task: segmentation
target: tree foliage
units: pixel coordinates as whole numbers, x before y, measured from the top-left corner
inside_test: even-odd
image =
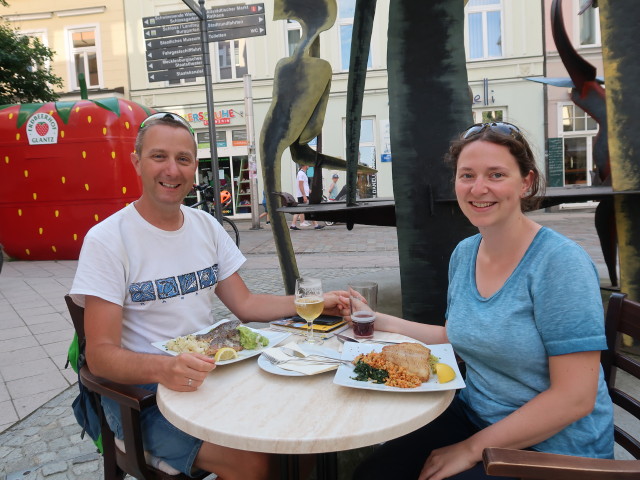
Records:
[[[64,85],[62,79],[52,73],[48,63],[53,58],[54,52],[43,44],[39,39],[19,34],[7,24],[0,24],[0,104],[47,102],[57,100],[59,96],[53,89]],[[6,5],[6,1],[0,0],[0,5]]]

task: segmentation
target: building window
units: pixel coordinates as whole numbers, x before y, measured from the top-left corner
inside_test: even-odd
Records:
[[[588,7],[583,11],[579,10],[580,14],[579,15],[579,45],[583,46],[600,45],[600,31],[599,12],[599,8]],[[578,9],[580,2],[576,2]]]
[[[598,126],[594,119],[576,105],[572,104],[560,105],[561,113],[561,130],[560,135],[563,140],[563,149],[564,185],[591,185],[593,180],[592,175],[593,168],[592,147],[593,140],[598,131]]]
[[[248,73],[246,43],[246,39],[239,39],[230,41],[218,42],[216,47],[217,53],[217,72],[219,80],[231,80],[242,79],[244,75]]]
[[[341,65],[341,71],[349,71],[351,45],[353,26],[353,21],[355,10],[355,0],[340,0],[339,3],[338,22],[340,39]],[[371,50],[369,53],[367,64],[367,68],[372,68],[372,61]]]
[[[503,110],[473,110],[473,123],[479,123],[500,122],[504,120],[504,115]]]
[[[72,90],[78,90],[80,87],[78,81],[78,75],[83,72],[86,82],[88,88],[98,88],[102,86],[102,72],[99,45],[98,31],[97,27],[86,27],[84,28],[78,28],[68,29],[68,39],[70,50],[70,83]]]
[[[286,20],[286,28],[288,51],[288,55],[292,57],[294,53],[300,42],[302,35],[302,30],[301,26],[298,21],[290,20]]]
[[[30,38],[30,45],[33,46],[34,40],[38,40],[43,46],[48,47],[48,41],[47,37],[46,30],[27,30],[23,31],[19,31],[18,33]],[[46,60],[41,68],[47,69],[48,70],[50,66],[50,60]],[[36,71],[38,68],[34,61],[31,68],[31,71]]]
[[[376,162],[375,117],[365,117],[361,119],[361,127],[359,147],[359,154],[358,163],[376,169]],[[377,175],[364,175],[358,174],[357,179],[357,198],[373,198],[377,197]],[[346,131],[346,123],[345,125],[345,133]]]
[[[468,58],[471,60],[502,57],[502,9],[501,0],[469,0],[465,10],[466,30]]]

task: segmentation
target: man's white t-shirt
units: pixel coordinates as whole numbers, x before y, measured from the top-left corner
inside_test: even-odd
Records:
[[[96,296],[123,307],[122,346],[135,352],[160,353],[151,343],[194,332],[214,323],[212,308],[217,282],[232,276],[246,260],[231,238],[213,216],[202,211],[181,206],[185,221],[178,231],[166,231],[156,228],[141,217],[131,204],[94,226],[86,235],[80,255],[77,271],[70,293],[75,303],[84,307],[85,295]]]
[[[297,174],[297,178],[295,187],[296,193],[296,198],[304,196],[309,196],[309,183],[308,178],[305,171],[300,169]],[[303,183],[304,194],[300,189],[300,184],[301,180]]]

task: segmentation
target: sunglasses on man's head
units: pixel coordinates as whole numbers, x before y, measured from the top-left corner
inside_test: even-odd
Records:
[[[508,135],[519,141],[523,141],[523,136],[521,131],[513,124],[506,122],[489,122],[485,123],[479,123],[468,127],[462,135],[462,138],[465,139],[481,133],[485,130],[488,129],[493,132],[504,135]]]
[[[148,117],[141,123],[140,128],[141,129],[145,127],[147,123],[151,120],[158,119],[169,118],[187,127],[189,131],[193,134],[195,132],[191,126],[185,119],[178,115],[173,113],[167,112],[159,112]]]

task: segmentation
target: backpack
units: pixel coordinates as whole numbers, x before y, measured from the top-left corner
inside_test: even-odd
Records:
[[[98,404],[99,400],[99,396],[88,390],[81,382],[78,375],[78,382],[79,393],[72,404],[74,415],[78,423],[82,428],[81,438],[83,439],[86,431],[102,455],[103,452],[101,429],[101,420],[102,410]],[[79,374],[80,369],[84,366],[86,362],[84,353],[85,347],[85,342],[80,342],[76,332],[68,349],[68,355],[66,367],[70,365],[75,372]]]

